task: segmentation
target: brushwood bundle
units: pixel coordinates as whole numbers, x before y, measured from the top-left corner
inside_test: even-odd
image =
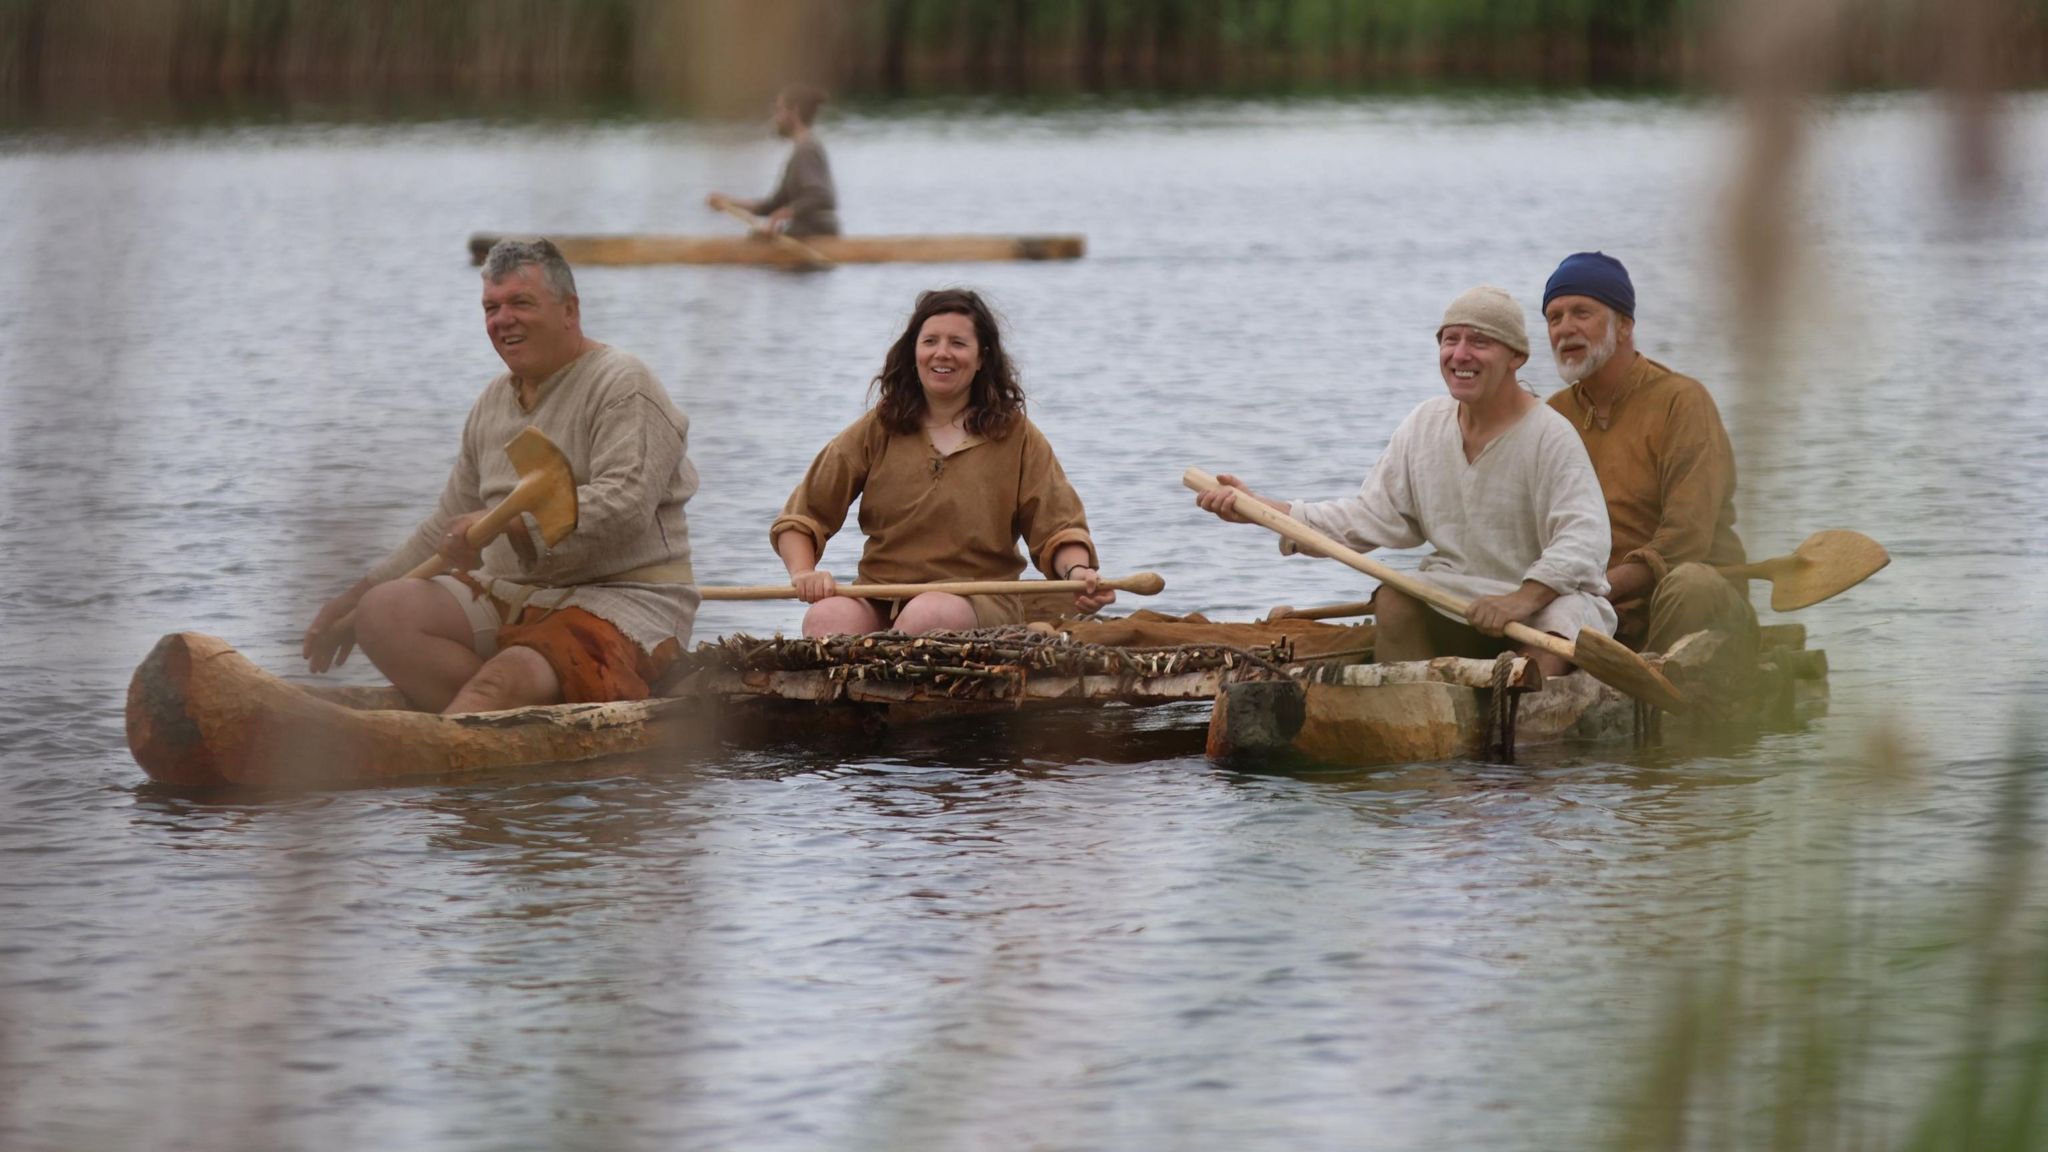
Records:
[[[1065,634],[1018,627],[908,635],[895,632],[810,638],[757,638],[740,633],[704,643],[684,659],[695,669],[720,668],[741,672],[780,671],[821,671],[838,680],[923,682],[954,685],[959,694],[1005,694],[1004,687],[1034,676],[1101,676],[1130,679],[1214,670],[1236,671],[1248,678],[1287,679],[1283,666],[1292,660],[1292,642],[1283,635],[1269,645],[1247,648],[1208,644],[1126,647],[1077,642]]]

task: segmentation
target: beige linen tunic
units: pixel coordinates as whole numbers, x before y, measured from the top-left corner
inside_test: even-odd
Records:
[[[941,455],[924,434],[894,435],[884,427],[876,411],[871,410],[827,443],[770,528],[771,545],[784,531],[803,531],[822,556],[826,542],[840,529],[853,499],[860,497],[859,526],[867,539],[857,573],[861,583],[917,583],[948,580],[1012,580],[1021,574],[1027,562],[1016,546],[1021,536],[1039,570],[1053,577],[1052,556],[1063,545],[1076,542],[1087,547],[1091,567],[1097,559],[1083,508],[1044,435],[1022,416],[1013,430],[999,441],[970,435],[951,455]]]
[[[690,555],[684,505],[698,488],[698,475],[686,455],[688,422],[638,357],[601,345],[577,358],[543,383],[531,410],[521,407],[516,382],[509,372],[494,379],[473,406],[463,430],[460,452],[438,506],[407,543],[369,571],[373,583],[396,578],[433,554],[449,520],[496,505],[517,483],[518,475],[502,447],[529,424],[544,433],[567,457],[577,486],[577,529],[548,549],[530,515],[524,518],[537,561],[528,566],[504,536],[486,546],[477,579],[494,595],[533,607],[577,606],[608,621],[647,652],[671,637],[687,644],[699,598],[692,583],[615,583],[605,578],[658,563],[687,565]]]
[[[1599,483],[1579,437],[1568,421],[1544,404],[1534,404],[1518,423],[1488,444],[1472,462],[1465,459],[1456,400],[1443,394],[1423,402],[1401,423],[1356,497],[1320,502],[1293,502],[1291,515],[1359,550],[1434,546],[1419,564],[1419,575],[1463,598],[1504,595],[1533,579],[1560,594],[1528,624],[1572,639],[1582,627],[1612,634],[1616,620],[1604,571],[1611,533]],[[1283,552],[1297,551],[1283,540]]]

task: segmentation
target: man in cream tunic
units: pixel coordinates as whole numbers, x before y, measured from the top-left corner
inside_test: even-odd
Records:
[[[1522,307],[1500,289],[1481,286],[1453,301],[1437,333],[1440,372],[1449,394],[1424,401],[1402,422],[1356,497],[1320,502],[1285,502],[1252,495],[1234,476],[1219,476],[1225,486],[1199,496],[1198,504],[1228,520],[1243,520],[1233,507],[1237,498],[1256,498],[1359,550],[1433,546],[1418,567],[1423,578],[1472,602],[1467,624],[1383,584],[1375,595],[1375,659],[1384,663],[1451,655],[1490,656],[1505,646],[1497,639],[1511,621],[1573,640],[1586,627],[1611,635],[1617,617],[1608,601],[1605,568],[1610,535],[1604,498],[1586,451],[1572,425],[1519,385],[1513,374],[1529,357]],[[1553,676],[1571,670],[1562,658],[1524,647]]]
[[[483,266],[485,328],[508,371],[488,385],[468,416],[457,460],[437,508],[402,546],[321,611],[308,632],[303,652],[316,673],[343,659],[354,641],[414,704],[454,714],[569,701],[642,698],[688,637],[699,598],[693,586],[684,506],[699,484],[686,452],[688,423],[644,364],[635,357],[584,337],[572,271],[551,242],[506,240],[494,247]],[[478,552],[466,543],[468,526],[511,491],[519,478],[502,446],[529,424],[540,429],[567,456],[576,485],[578,526],[550,548],[531,517]],[[398,578],[438,551],[458,573],[421,581]],[[332,624],[354,609],[354,634],[327,635]]]

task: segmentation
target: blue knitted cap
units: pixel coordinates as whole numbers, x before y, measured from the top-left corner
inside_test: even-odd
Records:
[[[1565,258],[1547,281],[1541,306],[1545,309],[1554,298],[1565,295],[1586,296],[1606,304],[1622,315],[1633,318],[1635,310],[1635,293],[1627,270],[1617,259],[1598,251],[1575,253]]]

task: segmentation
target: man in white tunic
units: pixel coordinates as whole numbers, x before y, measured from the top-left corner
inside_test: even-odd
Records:
[[[1606,560],[1611,540],[1605,501],[1587,453],[1571,424],[1518,384],[1514,373],[1529,357],[1522,307],[1499,288],[1479,287],[1460,296],[1447,310],[1437,335],[1440,372],[1449,394],[1424,401],[1401,423],[1356,497],[1320,502],[1285,502],[1254,495],[1232,475],[1218,476],[1224,486],[1199,496],[1198,504],[1227,520],[1243,522],[1234,501],[1254,497],[1361,551],[1429,545],[1435,549],[1419,565],[1420,576],[1472,602],[1467,623],[1383,584],[1374,595],[1376,661],[1387,663],[1449,655],[1488,656],[1502,649],[1498,639],[1511,621],[1573,640],[1584,627],[1611,634],[1617,617],[1607,599]],[[1571,669],[1560,657],[1523,647],[1551,675]]]
[[[316,673],[342,660],[358,639],[371,661],[416,705],[452,714],[541,704],[644,698],[687,640],[699,600],[692,574],[684,505],[697,489],[698,477],[686,454],[688,422],[640,359],[584,337],[572,269],[549,241],[505,240],[491,250],[482,268],[485,329],[508,371],[489,383],[468,416],[456,462],[437,508],[403,545],[321,610],[306,634],[303,653]],[[467,528],[510,492],[520,478],[502,447],[526,426],[538,427],[566,456],[576,485],[577,528],[550,547],[530,515],[479,551],[467,544]],[[426,581],[398,578],[437,551],[455,571]],[[336,632],[333,626],[353,610],[353,627]]]

